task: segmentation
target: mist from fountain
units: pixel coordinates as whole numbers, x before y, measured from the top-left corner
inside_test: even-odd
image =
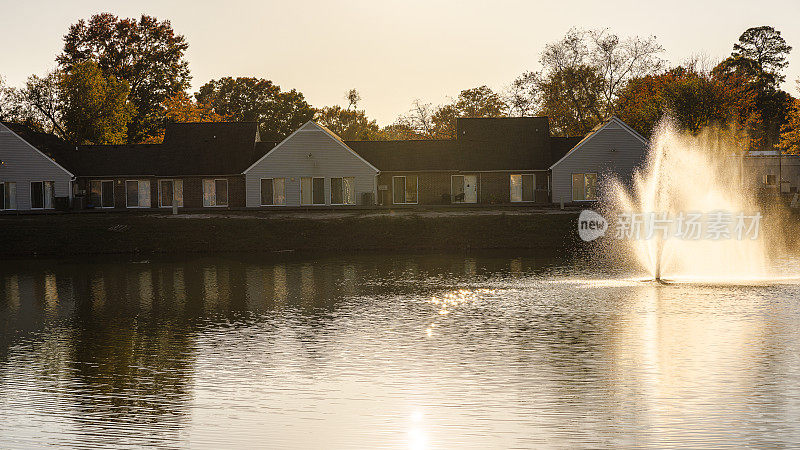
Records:
[[[678,131],[669,121],[664,121],[653,136],[647,162],[634,175],[630,186],[613,179],[604,190],[608,214],[633,213],[663,215],[674,218],[691,213],[701,213],[705,219],[718,212],[729,213],[733,217],[742,212],[748,216],[761,215],[757,238],[746,237],[714,240],[703,236],[699,239],[679,239],[677,222],[666,233],[656,233],[649,239],[613,240],[613,252],[627,255],[628,261],[638,263],[653,279],[727,281],[769,279],[776,276],[772,259],[785,247],[779,222],[780,216],[757,202],[752,176],[743,169],[740,145],[729,131],[709,129],[697,134],[689,134]]]

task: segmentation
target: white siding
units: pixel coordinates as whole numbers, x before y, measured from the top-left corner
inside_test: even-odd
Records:
[[[71,197],[71,183],[72,175],[49,158],[37,150],[2,124],[0,124],[0,160],[4,163],[0,164],[0,182],[16,182],[16,198],[17,210],[31,210],[30,190],[32,181],[54,181],[55,197]]]
[[[613,118],[607,124],[579,144],[551,167],[551,182],[552,202],[559,203],[563,197],[563,202],[572,202],[572,173],[598,173],[598,190],[609,177],[613,175],[625,183],[629,184],[635,168],[643,164],[647,154],[647,145],[639,135],[622,124],[619,119]]]
[[[344,144],[313,122],[308,122],[244,172],[246,180],[246,207],[260,207],[260,179],[265,178],[285,178],[285,186],[286,206],[300,206],[300,189],[301,177],[325,177],[325,204],[330,206],[330,177],[355,177],[356,204],[362,204],[362,193],[372,193],[375,198],[377,170],[362,159]]]

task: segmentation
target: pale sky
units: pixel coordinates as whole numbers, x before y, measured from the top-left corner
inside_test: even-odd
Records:
[[[70,24],[99,12],[110,12],[122,17],[137,17],[143,13],[170,20],[176,32],[185,36],[190,46],[186,55],[190,65],[193,92],[208,80],[225,76],[251,76],[269,79],[285,89],[298,88],[313,106],[345,104],[344,93],[355,86],[362,95],[360,107],[384,126],[409,110],[414,99],[437,104],[456,96],[460,90],[484,84],[501,91],[521,72],[539,69],[538,59],[543,46],[562,37],[570,27],[607,28],[620,35],[655,35],[665,49],[664,58],[677,64],[694,54],[703,53],[715,61],[728,55],[741,32],[750,26],[773,25],[793,47],[784,88],[797,95],[794,82],[800,75],[800,0],[681,0],[661,3],[638,0],[572,0],[538,1],[472,0],[450,1],[424,0],[383,1],[379,0],[350,1],[286,0],[282,1],[214,0],[103,1],[95,0],[54,1],[34,0],[0,0],[0,74],[12,85],[20,86],[30,73],[40,74],[55,66],[54,58],[62,49],[62,38]]]

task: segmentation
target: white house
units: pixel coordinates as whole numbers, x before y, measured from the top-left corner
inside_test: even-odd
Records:
[[[777,192],[780,179],[781,191],[783,194],[800,192],[800,155],[779,155],[777,151],[752,151],[745,154],[742,159],[742,168],[744,172],[744,180],[747,186],[759,190]]]
[[[598,186],[602,185],[603,177],[613,176],[625,183],[630,182],[635,168],[643,164],[647,156],[648,141],[626,124],[616,117],[610,119],[598,125],[576,145],[550,167],[551,179],[551,200],[555,203],[591,202],[598,199]]]
[[[66,206],[72,196],[71,183],[75,176],[39,150],[30,141],[36,141],[36,136],[28,136],[24,139],[12,129],[14,124],[0,123],[0,210],[6,211],[19,210],[23,211],[52,209],[56,207],[56,198],[63,197],[67,199]]]
[[[263,207],[345,205],[375,204],[378,169],[368,162],[349,147],[336,135],[313,121],[309,121],[273,148],[244,171],[246,191],[246,207],[251,208]]]

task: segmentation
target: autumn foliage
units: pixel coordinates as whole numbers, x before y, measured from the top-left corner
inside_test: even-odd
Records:
[[[756,106],[756,93],[750,89],[744,81],[733,77],[722,79],[712,74],[691,68],[678,67],[661,74],[647,76],[631,80],[622,91],[618,100],[617,108],[620,118],[644,136],[649,136],[660,121],[668,116],[682,129],[695,133],[706,127],[712,126],[731,127],[751,139],[754,145],[760,137],[751,130],[757,130],[760,122],[760,114]]]
[[[792,106],[787,118],[787,123],[781,128],[780,142],[777,147],[783,152],[789,154],[800,155],[800,99],[794,99],[792,105]]]
[[[164,104],[164,113],[167,122],[220,122],[225,120],[225,117],[221,116],[215,112],[207,105],[194,101],[184,92],[179,92],[167,100]],[[157,134],[149,137],[143,142],[148,143],[159,143],[163,141],[164,133],[163,129]]]

